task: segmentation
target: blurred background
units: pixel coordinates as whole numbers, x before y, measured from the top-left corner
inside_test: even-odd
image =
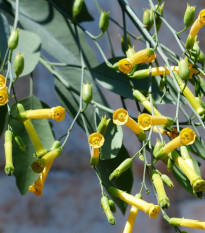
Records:
[[[61,156],[56,159],[44,186],[43,196],[37,197],[31,193],[21,196],[15,184],[15,178],[6,176],[3,171],[4,165],[4,157],[3,142],[1,142],[0,160],[1,172],[0,227],[0,233],[23,233],[27,232],[32,233],[55,233],[59,232],[74,233],[102,233],[106,232],[113,233],[122,233],[131,206],[128,206],[125,216],[117,209],[115,226],[110,225],[107,221],[105,214],[100,206],[101,192],[97,177],[90,165],[90,157],[88,144],[86,135],[81,128],[75,125],[67,143]],[[167,212],[170,217],[183,217],[205,221],[205,202],[203,197],[202,200],[196,199],[179,186],[173,177],[175,187],[172,191],[167,189],[167,194],[171,201],[171,205]],[[34,94],[50,106],[55,106],[60,105],[54,93],[54,78],[42,65],[37,65],[34,74]],[[169,226],[160,213],[157,219],[150,219],[147,215],[140,211],[138,214],[133,232],[138,233],[150,232],[154,233],[165,232],[175,232],[174,228]],[[170,1],[165,1],[164,12],[164,17],[176,31],[182,30],[184,26],[183,21],[183,16],[186,9],[187,1],[183,0],[174,0]],[[172,35],[163,23],[159,33],[159,40],[175,52],[182,57],[181,52]],[[90,13],[96,20],[92,22],[82,24],[86,29],[96,36],[100,31],[95,31],[98,26],[98,20],[100,16],[95,5],[94,1],[84,0]],[[123,32],[110,21],[109,31],[114,50],[115,56],[123,56],[120,43],[120,36]],[[99,3],[102,9],[106,11],[110,10],[110,14],[117,22],[122,23],[121,10],[117,1],[108,1],[100,0]],[[136,158],[133,169],[134,182],[132,192],[133,195],[138,192],[141,184],[143,168],[143,162]],[[124,144],[129,152],[130,156],[136,153],[139,147],[136,138],[131,135],[127,129],[123,127],[124,137]],[[149,2],[142,0],[130,0],[129,3],[142,21],[143,9],[149,8]],[[29,93],[29,82],[27,78],[19,80],[16,85],[18,89],[17,94],[19,99],[27,97]],[[113,110],[122,106],[120,97],[102,88],[101,88]],[[68,114],[65,121],[56,124],[52,122],[54,125],[54,131],[58,139],[73,120]],[[174,106],[168,105],[157,106],[161,112],[172,117],[176,116]],[[187,2],[191,5],[196,5],[196,17],[201,9],[205,8],[205,0],[197,0]],[[144,197],[148,202],[158,203],[153,195],[151,184],[148,181],[147,185],[151,194],[144,193]],[[111,53],[103,37],[98,40],[108,59],[111,57]],[[202,28],[198,37],[201,49],[205,52],[205,29]],[[132,100],[125,100],[131,115],[136,116],[137,109]],[[141,36],[132,23],[127,18],[127,28],[137,36]],[[97,59],[100,64],[104,61],[92,41],[88,39],[89,43],[96,51]],[[145,44],[139,41],[131,41],[137,51],[138,50],[145,48]],[[185,41],[189,31],[189,30],[180,35],[181,39]],[[189,232],[197,233],[201,230],[189,229],[183,228]],[[159,168],[161,172],[166,172],[166,167],[161,164]],[[204,166],[202,163],[201,167],[202,177],[205,178]]]

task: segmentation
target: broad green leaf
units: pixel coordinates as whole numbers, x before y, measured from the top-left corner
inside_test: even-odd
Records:
[[[41,42],[41,41],[38,35],[35,34],[35,33],[24,30],[20,30],[19,38],[19,42],[17,48],[14,50],[12,60],[13,61],[17,52],[24,53],[24,68],[23,73],[19,76],[21,77],[30,74],[35,68],[39,61],[40,56]]]
[[[6,120],[7,112],[7,105],[3,105],[5,106],[0,106],[0,137],[4,129]]]
[[[205,145],[202,139],[198,137],[196,137],[194,144],[190,145],[189,145],[188,149],[199,157],[203,159],[205,159]]]
[[[31,168],[31,163],[37,159],[33,156],[35,152],[34,148],[22,122],[17,121],[12,119],[11,124],[14,134],[21,136],[26,146],[26,151],[22,152],[14,142],[13,147],[13,161],[15,170],[14,174],[16,178],[16,182],[21,194],[25,194],[28,190],[28,187],[38,178],[39,174],[34,173]],[[47,119],[37,119],[32,121],[33,124],[40,138],[43,145],[45,149],[50,149],[51,146],[54,140],[53,134]],[[42,104],[37,98],[33,96],[25,99],[19,102],[24,106],[26,110],[31,109],[38,109],[42,108]],[[14,104],[11,108],[11,112],[14,117],[17,114],[16,105]]]
[[[74,26],[70,21],[66,19],[48,2],[43,0],[33,1],[29,1],[29,5],[27,0],[21,0],[20,9],[20,20],[21,24],[25,29],[30,30],[35,33],[41,38],[42,44],[42,48],[48,53],[56,59],[61,62],[78,65],[80,65],[79,49],[76,42]],[[87,42],[84,36],[84,32],[80,29],[78,29],[79,36],[85,57],[85,62],[89,61],[92,67],[97,64],[96,58],[90,47]],[[15,1],[9,0],[9,1],[15,9]]]
[[[126,98],[134,99],[133,98],[132,91],[130,86],[129,84],[129,80],[128,76],[117,71],[107,66],[106,63],[103,63],[92,69],[92,71],[96,79],[100,84],[100,85],[109,90]],[[159,104],[168,103],[172,103],[171,97],[170,99],[168,95],[164,97],[162,102],[160,102],[161,98],[161,97],[163,93],[159,91],[159,88],[160,76],[154,76],[156,77],[152,77],[152,91],[153,97],[156,103],[161,103]],[[149,81],[148,77],[143,79],[131,79],[133,83],[135,88],[139,90],[143,90],[148,91],[149,87]],[[117,61],[118,61],[123,58],[121,57],[120,57],[113,59],[108,60],[113,64]],[[141,69],[146,69],[148,65],[138,65],[138,70]]]
[[[99,173],[102,180],[103,184],[106,188],[110,186],[113,186],[129,193],[131,192],[131,190],[133,182],[133,176],[131,167],[130,169],[129,169],[125,172],[117,179],[114,181],[113,182],[109,181],[109,176],[116,167],[122,162],[129,157],[128,153],[125,147],[123,145],[115,159],[107,160],[100,160],[99,164],[97,167],[97,169]],[[111,197],[115,202],[121,210],[124,215],[127,205],[126,203],[117,198]]]
[[[49,0],[54,7],[63,15],[71,20],[72,20],[72,9],[73,1],[69,0]],[[89,13],[86,6],[85,2],[83,2],[83,5],[80,13],[76,18],[76,22],[79,23],[85,21],[92,21],[93,19],[93,18]]]
[[[72,88],[66,88],[66,86],[60,82],[61,81],[56,80],[56,92],[60,102],[73,117],[77,114],[79,107],[79,94],[78,90],[80,89],[80,83],[81,69],[75,68],[68,68],[64,69],[59,69],[57,70],[59,74],[67,84],[67,85],[72,84]],[[114,158],[118,153],[122,145],[122,139],[123,135],[121,127],[117,126],[110,122],[108,129],[105,135],[105,143],[102,150],[101,159],[107,159]],[[83,114],[85,118],[86,124],[88,128],[89,133],[97,132],[96,126],[99,121],[101,116],[107,115],[107,118],[112,118],[112,115],[104,111],[99,109],[99,113],[98,122],[95,124],[94,110],[94,106],[90,104]],[[108,106],[105,100],[101,95],[100,91],[93,81],[88,71],[85,71],[84,83],[87,81],[93,84],[93,100],[99,103],[104,106]],[[77,121],[80,126],[84,129],[83,121],[80,116]]]

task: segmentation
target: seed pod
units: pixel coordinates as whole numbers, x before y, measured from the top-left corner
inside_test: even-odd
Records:
[[[109,10],[108,12],[102,11],[101,14],[99,23],[99,27],[103,33],[106,32],[109,26]]]
[[[81,11],[83,6],[84,0],[75,0],[73,4],[72,11],[72,17],[73,15],[72,21],[75,21],[76,17],[78,16]]]
[[[190,76],[190,72],[188,63],[188,59],[186,56],[185,59],[180,59],[180,61],[178,63],[179,71],[179,75],[183,80],[188,81],[188,80]]]
[[[106,119],[106,114],[105,116],[101,118],[101,122],[99,124],[97,128],[97,132],[103,135],[105,135],[107,128],[108,125],[110,121],[110,119]]]
[[[17,49],[15,48],[18,46],[19,34],[19,29],[16,30],[12,29],[11,32],[10,36],[8,40],[8,48],[11,50]]]
[[[17,77],[18,78],[22,73],[24,69],[24,54],[21,54],[18,52],[15,57],[14,62],[14,71]]]
[[[92,98],[92,84],[89,84],[87,81],[87,83],[83,85],[83,91],[82,96],[83,100],[87,105],[91,102]]]
[[[169,176],[168,176],[164,174],[160,176],[162,177],[161,178],[164,183],[170,188],[173,188],[174,186],[173,182],[172,181]]]
[[[21,137],[17,135],[17,136],[14,137],[14,139],[18,146],[20,150],[24,152],[26,148],[24,143]]]
[[[5,133],[5,142],[4,146],[5,150],[5,161],[6,159],[5,169],[4,169],[6,174],[9,176],[13,175],[14,169],[12,158],[12,140],[13,136],[11,131],[10,130],[6,130]]]
[[[116,179],[128,169],[132,166],[132,164],[133,160],[130,158],[125,159],[114,171],[113,171],[109,177],[109,180],[112,181]]]
[[[143,22],[148,31],[150,30],[153,24],[153,11],[150,9],[145,9],[143,16]]]
[[[113,213],[116,213],[116,208],[115,204],[113,200],[109,199],[109,204],[110,208]]]
[[[188,3],[187,6],[184,16],[184,23],[186,27],[187,28],[191,26],[193,24],[194,20],[195,10],[196,6],[190,6]]]

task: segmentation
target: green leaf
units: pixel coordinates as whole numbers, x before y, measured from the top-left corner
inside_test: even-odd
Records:
[[[75,68],[68,68],[64,69],[59,69],[57,70],[67,85],[68,87],[71,83],[73,87],[67,88],[61,81],[56,80],[56,91],[58,98],[60,102],[66,109],[70,113],[72,117],[75,117],[79,109],[79,94],[78,90],[80,89],[80,83],[81,69]],[[105,135],[105,143],[102,148],[101,159],[107,159],[114,158],[118,153],[121,147],[123,134],[120,126],[116,126],[111,121],[108,126],[108,129]],[[95,110],[93,105],[90,104],[83,114],[84,115],[87,127],[90,134],[97,131],[96,127],[94,114]],[[100,91],[93,81],[88,71],[85,71],[84,83],[88,82],[93,85],[93,100],[99,103],[104,106],[109,106],[105,100],[102,96]],[[99,122],[101,116],[107,115],[107,118],[111,118],[113,116],[103,110],[99,109],[98,122]],[[78,124],[84,129],[84,125],[81,116],[77,120]]]
[[[67,0],[49,0],[54,7],[63,15],[71,20],[72,20],[72,9],[73,1]],[[78,16],[77,16],[75,21],[78,23],[85,21],[92,21],[93,19],[93,18],[89,13],[86,6],[85,2],[83,2],[83,5],[81,11]]]
[[[109,90],[126,98],[134,99],[133,98],[132,91],[130,86],[129,84],[129,80],[128,76],[122,73],[118,72],[111,68],[106,65],[106,63],[103,63],[92,69],[92,71],[95,77],[100,84],[100,85]],[[159,91],[159,84],[161,79],[160,76],[156,76],[152,77],[152,91],[153,97],[156,103],[161,103],[159,104],[167,103],[171,103],[173,102],[171,98],[167,95],[164,97],[162,102],[160,102],[161,98],[161,97],[163,93]],[[131,79],[133,83],[135,88],[139,90],[143,90],[148,91],[149,87],[149,79],[147,78],[146,78],[138,80],[136,79]],[[113,64],[123,58],[121,57],[117,57],[119,58],[110,59],[109,61]],[[147,69],[147,65],[143,64],[144,65],[138,65],[137,70],[143,69]]]
[[[5,106],[0,106],[0,137],[4,129],[6,120],[7,112],[7,105],[3,105]]]
[[[19,38],[19,42],[17,48],[14,50],[12,58],[12,63],[14,60],[15,56],[17,52],[24,53],[24,68],[23,73],[19,76],[21,77],[30,74],[35,68],[39,61],[40,56],[41,42],[39,36],[34,33],[28,31],[22,30],[20,30]]]
[[[117,179],[114,181],[113,182],[109,181],[109,176],[118,165],[126,159],[129,158],[128,152],[124,146],[123,145],[115,159],[105,160],[100,160],[98,165],[97,168],[98,171],[102,180],[103,184],[106,188],[110,186],[113,186],[117,188],[127,192],[130,193],[131,191],[132,186],[133,182],[133,176],[131,167],[130,169],[129,169],[125,172]],[[121,210],[123,214],[125,213],[127,205],[126,203],[117,198],[111,197],[115,202]]]
[[[76,42],[74,26],[70,21],[65,19],[51,4],[46,1],[42,0],[34,1],[30,1],[28,5],[28,0],[21,0],[20,9],[20,20],[21,24],[25,29],[30,30],[35,33],[41,38],[42,44],[42,48],[48,53],[56,59],[61,62],[78,65],[81,65],[80,60],[79,49]],[[86,39],[82,30],[78,28],[79,36],[84,54],[86,55],[85,62],[89,61],[92,66],[95,66],[97,63],[95,55],[88,44]],[[15,11],[15,1],[9,0],[9,1],[14,9]]]
[[[9,25],[6,17],[2,14],[0,14],[0,29],[1,33],[0,42],[0,59],[2,63],[4,58],[4,57],[6,53],[8,46],[8,39],[10,34]]]
[[[29,186],[33,184],[34,181],[38,178],[39,174],[34,173],[31,168],[31,163],[37,159],[33,156],[35,152],[34,148],[22,122],[17,121],[13,120],[10,122],[13,129],[15,135],[21,136],[26,146],[26,151],[22,152],[14,142],[13,147],[13,161],[15,170],[14,174],[16,178],[16,182],[21,194],[27,193]],[[47,119],[37,119],[32,121],[33,125],[36,130],[43,145],[45,149],[50,149],[51,146],[54,140],[53,134]],[[33,96],[20,101],[26,110],[31,109],[38,109],[42,108],[41,102],[34,96]],[[16,106],[15,104],[11,106],[11,112],[14,117],[17,113]]]
[[[199,157],[203,159],[205,159],[205,145],[202,139],[198,137],[196,137],[194,144],[188,146],[190,147],[187,147],[188,149]]]

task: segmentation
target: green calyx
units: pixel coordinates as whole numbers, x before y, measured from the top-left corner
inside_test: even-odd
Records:
[[[149,70],[147,69],[143,69],[145,70],[138,70],[134,72],[130,77],[129,75],[129,78],[140,79],[147,78],[149,75]]]
[[[17,136],[14,137],[14,139],[18,146],[21,151],[25,151],[26,147],[24,143],[22,138],[21,137],[17,135]]]
[[[194,177],[196,178],[192,180],[191,184],[193,188],[193,191],[195,194],[199,192],[203,192],[205,189],[205,182],[200,176],[196,176],[198,177]]]
[[[87,104],[89,104],[91,102],[93,94],[92,91],[92,84],[89,84],[88,82],[85,84],[83,84],[83,88],[82,95],[83,101]]]
[[[122,162],[111,174],[109,177],[109,180],[112,181],[116,179],[128,169],[132,166],[132,164],[133,160],[130,158],[128,158]]]
[[[188,3],[187,6],[184,16],[184,23],[187,28],[191,26],[192,25],[194,21],[195,11],[196,6],[190,6]]]
[[[160,197],[158,200],[158,204],[164,209],[169,207],[170,206],[170,202],[168,197],[166,196],[164,197]]]
[[[111,196],[112,195],[114,197],[119,197],[120,193],[121,191],[122,193],[122,191],[114,187],[111,186],[107,188],[107,190]]]
[[[108,125],[110,121],[110,119],[106,119],[106,115],[103,117],[102,117],[100,122],[97,128],[97,132],[103,135],[105,135]]]
[[[109,26],[109,10],[108,12],[102,11],[100,16],[99,27],[103,33],[106,32]]]
[[[171,218],[168,220],[170,225],[176,226],[180,226],[181,220],[180,218]]]
[[[190,34],[187,38],[185,45],[185,46],[187,50],[191,50],[193,48],[195,41],[196,43],[197,36],[193,37],[190,36]]]
[[[14,170],[14,166],[12,165],[6,165],[4,169],[6,174],[9,176],[11,176],[13,174]]]
[[[155,159],[160,160],[161,159],[165,159],[163,158],[167,156],[168,155],[164,153],[163,150],[163,146],[164,146],[162,142],[159,140],[157,140],[157,141],[154,148],[153,153],[153,154],[155,158]]]
[[[186,56],[185,59],[180,59],[180,61],[178,63],[179,71],[179,75],[183,80],[188,81],[190,77],[190,72],[188,63],[188,59]]]
[[[144,10],[143,19],[143,23],[148,31],[150,30],[153,24],[153,11],[150,9],[146,9]]]
[[[146,140],[146,136],[147,137],[145,132],[143,130],[138,134],[136,134],[136,135],[140,141],[142,141]]]
[[[163,182],[168,186],[166,187],[173,188],[174,186],[174,185],[172,181],[169,176],[168,176],[164,174],[160,176],[162,177],[161,178]]]
[[[99,157],[95,157],[91,156],[90,161],[91,166],[92,166],[94,167],[98,165],[99,161]]]
[[[173,118],[167,117],[167,123],[163,126],[167,127],[172,126],[175,122],[175,120]]]
[[[21,54],[18,52],[15,57],[14,60],[14,71],[17,77],[18,78],[22,73],[24,69],[24,54]]]
[[[17,49],[15,48],[18,46],[19,34],[19,29],[13,30],[15,29],[12,29],[8,40],[8,48],[11,50]]]

